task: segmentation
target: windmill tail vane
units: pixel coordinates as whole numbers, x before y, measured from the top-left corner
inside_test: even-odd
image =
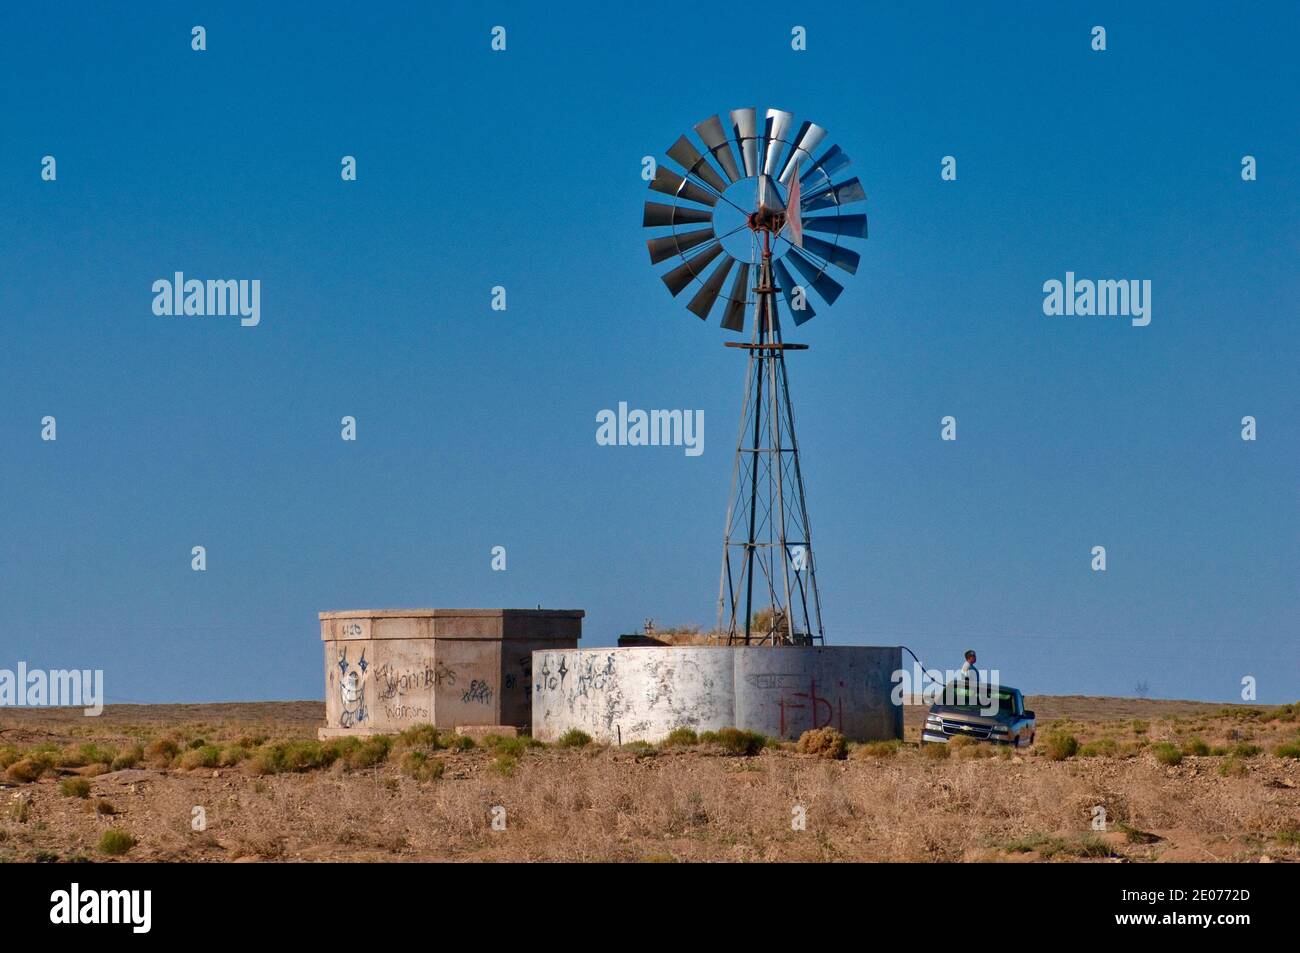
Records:
[[[859,179],[842,177],[851,160],[836,144],[825,147],[826,129],[806,120],[795,130],[793,113],[768,108],[761,133],[756,108],[730,111],[730,135],[717,114],[694,125],[697,141],[682,134],[666,153],[680,171],[658,166],[648,188],[673,199],[672,205],[655,199],[644,204],[643,225],[655,235],[646,241],[651,264],[672,263],[660,277],[674,298],[693,287],[686,309],[707,322],[719,300],[721,328],[743,333],[746,313],[753,313],[750,342],[725,342],[748,353],[748,366],[724,536],[717,623],[731,644],[805,645],[825,643],[804,484],[784,354],[808,346],[783,342],[778,301],[783,299],[797,327],[815,316],[808,291],[830,306],[844,290],[830,270],[856,274],[861,256],[843,241],[867,239],[867,215],[842,210],[867,199]]]

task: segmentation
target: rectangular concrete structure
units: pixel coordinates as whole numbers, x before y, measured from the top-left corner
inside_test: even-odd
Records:
[[[524,732],[531,728],[532,684],[531,660],[533,651],[573,649],[578,645],[584,611],[576,610],[466,609],[400,609],[319,612],[324,654],[326,724],[318,731],[321,738],[396,732],[426,722],[450,731],[459,726],[511,726]]]

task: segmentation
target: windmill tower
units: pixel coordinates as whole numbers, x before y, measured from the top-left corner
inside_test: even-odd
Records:
[[[807,289],[811,288],[829,306],[844,289],[827,271],[832,267],[855,274],[860,257],[840,241],[867,238],[866,214],[844,214],[842,208],[867,198],[858,179],[837,180],[850,161],[837,145],[821,150],[827,131],[806,121],[792,137],[793,114],[769,108],[760,136],[755,108],[732,109],[730,137],[716,114],[693,127],[704,150],[683,134],[666,153],[683,172],[658,167],[649,188],[674,198],[675,203],[645,202],[643,225],[661,234],[647,241],[651,262],[680,261],[661,277],[674,297],[697,284],[687,309],[705,321],[722,297],[721,326],[730,332],[744,332],[746,313],[752,313],[749,342],[729,341],[725,345],[747,352],[748,365],[724,539],[717,622],[731,644],[824,644],[816,567],[784,353],[808,347],[783,341],[779,300],[784,300],[796,327],[814,316]],[[800,274],[803,284],[795,282],[786,261]],[[831,242],[807,233],[830,234]],[[722,291],[734,267],[729,292]]]

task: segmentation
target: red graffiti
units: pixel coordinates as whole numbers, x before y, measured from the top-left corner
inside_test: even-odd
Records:
[[[784,695],[778,700],[780,715],[780,729],[782,737],[787,736],[787,711],[808,711],[812,730],[828,726],[834,721],[838,724],[839,730],[843,731],[843,708],[842,697],[837,696],[834,703],[828,698],[818,695],[815,679],[810,679],[808,692],[794,692],[788,700]]]

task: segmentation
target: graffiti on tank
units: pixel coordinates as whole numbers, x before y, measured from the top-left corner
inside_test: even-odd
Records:
[[[550,664],[551,660],[549,655],[544,657],[542,667],[538,672],[539,676],[535,684],[535,690],[539,692],[553,691],[562,689],[565,678],[569,670],[567,666],[565,657],[561,654],[557,667],[553,670]]]
[[[354,665],[348,661],[348,651],[345,647],[339,651],[337,664],[340,671],[340,680],[339,687],[341,706],[339,721],[340,727],[349,728],[366,721],[369,713],[365,703],[365,680],[368,667],[364,648],[358,661]]]
[[[411,692],[429,690],[443,685],[454,686],[456,682],[456,673],[440,661],[433,665],[426,663],[421,667],[404,670],[396,670],[389,662],[382,666],[376,673],[379,680],[378,694],[379,700],[390,700]]]
[[[494,694],[493,690],[486,681],[476,679],[471,681],[469,688],[462,694],[462,702],[467,703],[473,702],[486,705],[491,703]]]
[[[428,708],[418,706],[401,704],[396,706],[384,705],[384,711],[385,717],[390,720],[410,720],[417,719],[421,721],[429,721],[431,716]]]
[[[608,687],[612,687],[616,679],[615,666],[615,658],[614,654],[609,654],[602,665],[593,656],[588,656],[581,660],[575,678],[574,694],[586,698],[589,690],[597,692],[603,691]]]
[[[351,622],[343,625],[342,630],[344,637],[360,637],[363,630],[361,624],[357,622]]]
[[[806,723],[814,730],[835,724],[839,730],[843,732],[843,700],[840,694],[836,692],[834,700],[818,693],[817,683],[815,679],[808,679],[808,691],[787,693],[783,691],[777,702],[780,712],[780,730],[783,737],[789,733],[789,727],[791,720],[796,724]],[[841,682],[839,688],[845,687]]]

